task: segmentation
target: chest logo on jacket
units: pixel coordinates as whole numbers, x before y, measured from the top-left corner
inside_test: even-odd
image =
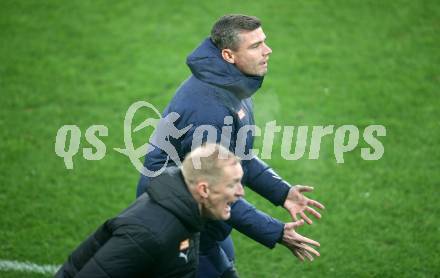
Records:
[[[188,261],[188,252],[190,244],[190,243],[189,239],[184,239],[180,244],[179,248],[180,254],[179,252],[179,257],[184,259],[186,264]]]
[[[241,108],[237,113],[238,116],[241,121],[246,115],[246,114],[243,108]]]

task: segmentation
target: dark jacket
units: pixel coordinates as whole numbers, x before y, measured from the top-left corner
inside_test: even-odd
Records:
[[[201,218],[197,204],[187,189],[180,172],[178,168],[173,167],[168,169],[159,176],[151,181],[146,193],[142,194],[132,205],[115,218],[108,220],[92,235],[85,241],[69,256],[68,260],[57,273],[55,277],[195,277],[198,255],[199,232],[204,224]]]
[[[216,142],[231,142],[229,149],[234,153],[239,145],[244,146],[246,155],[253,148],[254,136],[250,133],[238,136],[239,129],[244,126],[254,125],[253,106],[251,97],[262,85],[263,77],[253,77],[244,75],[233,65],[223,60],[220,51],[208,38],[188,56],[187,63],[193,74],[178,88],[176,93],[163,113],[164,119],[169,113],[176,112],[181,116],[173,123],[178,129],[182,129],[192,124],[192,128],[184,135],[178,138],[169,138],[182,160],[186,154],[190,152],[196,128],[203,125],[213,126],[217,132]],[[230,232],[232,227],[272,249],[282,235],[283,223],[257,210],[243,199],[239,199],[232,207],[231,219],[226,222],[218,222],[214,225],[207,225],[206,230],[214,239],[223,240]],[[276,205],[283,205],[290,187],[288,183],[284,181],[266,164],[255,156],[249,160],[243,160],[242,164],[244,172],[243,183]],[[144,166],[152,171],[158,171],[167,160],[167,154],[159,148],[152,148],[146,156]],[[233,123],[229,125],[232,129],[231,134],[220,135],[224,124],[225,116],[232,116]],[[141,175],[138,187],[138,195],[145,190],[149,181],[148,177]]]

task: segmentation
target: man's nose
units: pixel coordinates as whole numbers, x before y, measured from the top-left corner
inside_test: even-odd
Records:
[[[271,54],[272,53],[272,49],[265,43],[264,44],[264,55],[266,56]]]
[[[245,195],[244,189],[241,183],[236,186],[236,190],[235,195],[237,198],[242,197]]]

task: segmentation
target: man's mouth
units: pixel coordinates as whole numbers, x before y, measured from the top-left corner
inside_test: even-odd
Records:
[[[233,203],[234,202],[228,202],[226,205],[226,211],[229,212],[231,211],[231,207]]]

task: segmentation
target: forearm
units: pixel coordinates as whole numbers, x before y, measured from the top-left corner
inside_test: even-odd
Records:
[[[280,241],[283,232],[284,224],[278,220],[258,210],[244,199],[239,199],[232,207],[231,218],[226,222],[237,230],[242,233],[263,245],[269,248],[274,248],[276,243]]]
[[[285,181],[265,163],[257,157],[255,157],[250,160],[243,161],[243,167],[245,174],[243,178],[243,183],[256,192],[260,195],[264,197],[275,205],[279,206],[283,205],[289,191],[290,185]]]

